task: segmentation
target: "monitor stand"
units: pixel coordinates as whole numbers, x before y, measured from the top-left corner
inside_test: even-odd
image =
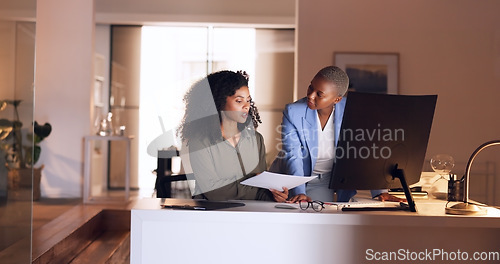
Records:
[[[393,179],[398,178],[400,181],[406,197],[407,203],[400,203],[400,207],[346,207],[342,208],[342,211],[404,211],[417,212],[416,206],[414,201],[409,187],[406,181],[405,175],[403,169],[398,169],[398,164],[396,164],[391,174]]]
[[[417,212],[416,206],[412,196],[411,193],[410,189],[406,181],[405,175],[403,169],[398,169],[398,164],[396,164],[393,171],[392,170],[392,175],[393,179],[397,178],[400,180],[402,187],[404,191],[407,202],[407,210],[411,211],[412,212]]]

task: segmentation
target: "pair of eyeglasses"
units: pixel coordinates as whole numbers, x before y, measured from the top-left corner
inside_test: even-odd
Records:
[[[315,211],[318,212],[322,211],[325,207],[325,205],[336,205],[332,203],[330,203],[319,201],[311,201],[311,202],[304,200],[300,200],[299,203],[299,207],[303,210],[308,210],[306,209],[311,208]]]

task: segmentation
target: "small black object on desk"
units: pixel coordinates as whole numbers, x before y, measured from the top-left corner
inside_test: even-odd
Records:
[[[161,206],[163,208],[170,209],[193,210],[214,210],[245,206],[245,204],[241,202],[217,201],[212,201],[195,199],[191,200],[181,199],[165,199]]]

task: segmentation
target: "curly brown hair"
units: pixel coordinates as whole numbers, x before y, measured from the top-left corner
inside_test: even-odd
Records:
[[[222,121],[221,112],[225,107],[226,103],[226,98],[235,94],[237,90],[244,86],[248,86],[249,75],[244,71],[233,72],[233,71],[224,70],[210,74],[193,85],[184,97],[186,108],[185,114],[179,127],[176,131],[182,139],[188,143],[191,138],[198,137],[208,137],[210,141],[215,142],[222,139],[220,126]],[[251,99],[249,113],[246,122],[238,125],[240,131],[252,123],[253,127],[257,128],[259,123],[262,123],[258,110],[253,100]]]

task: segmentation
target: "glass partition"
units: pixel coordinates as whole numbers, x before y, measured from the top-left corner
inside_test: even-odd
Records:
[[[14,9],[12,18],[4,17],[8,12],[1,13],[0,20],[0,168],[0,263],[31,263],[32,200],[39,198],[39,177],[33,182],[33,122],[34,94],[33,90],[34,76],[35,30],[35,22],[19,21],[17,16],[20,12]],[[1,8],[3,12],[9,8],[16,9],[16,5]],[[30,1],[34,7],[36,1]]]

